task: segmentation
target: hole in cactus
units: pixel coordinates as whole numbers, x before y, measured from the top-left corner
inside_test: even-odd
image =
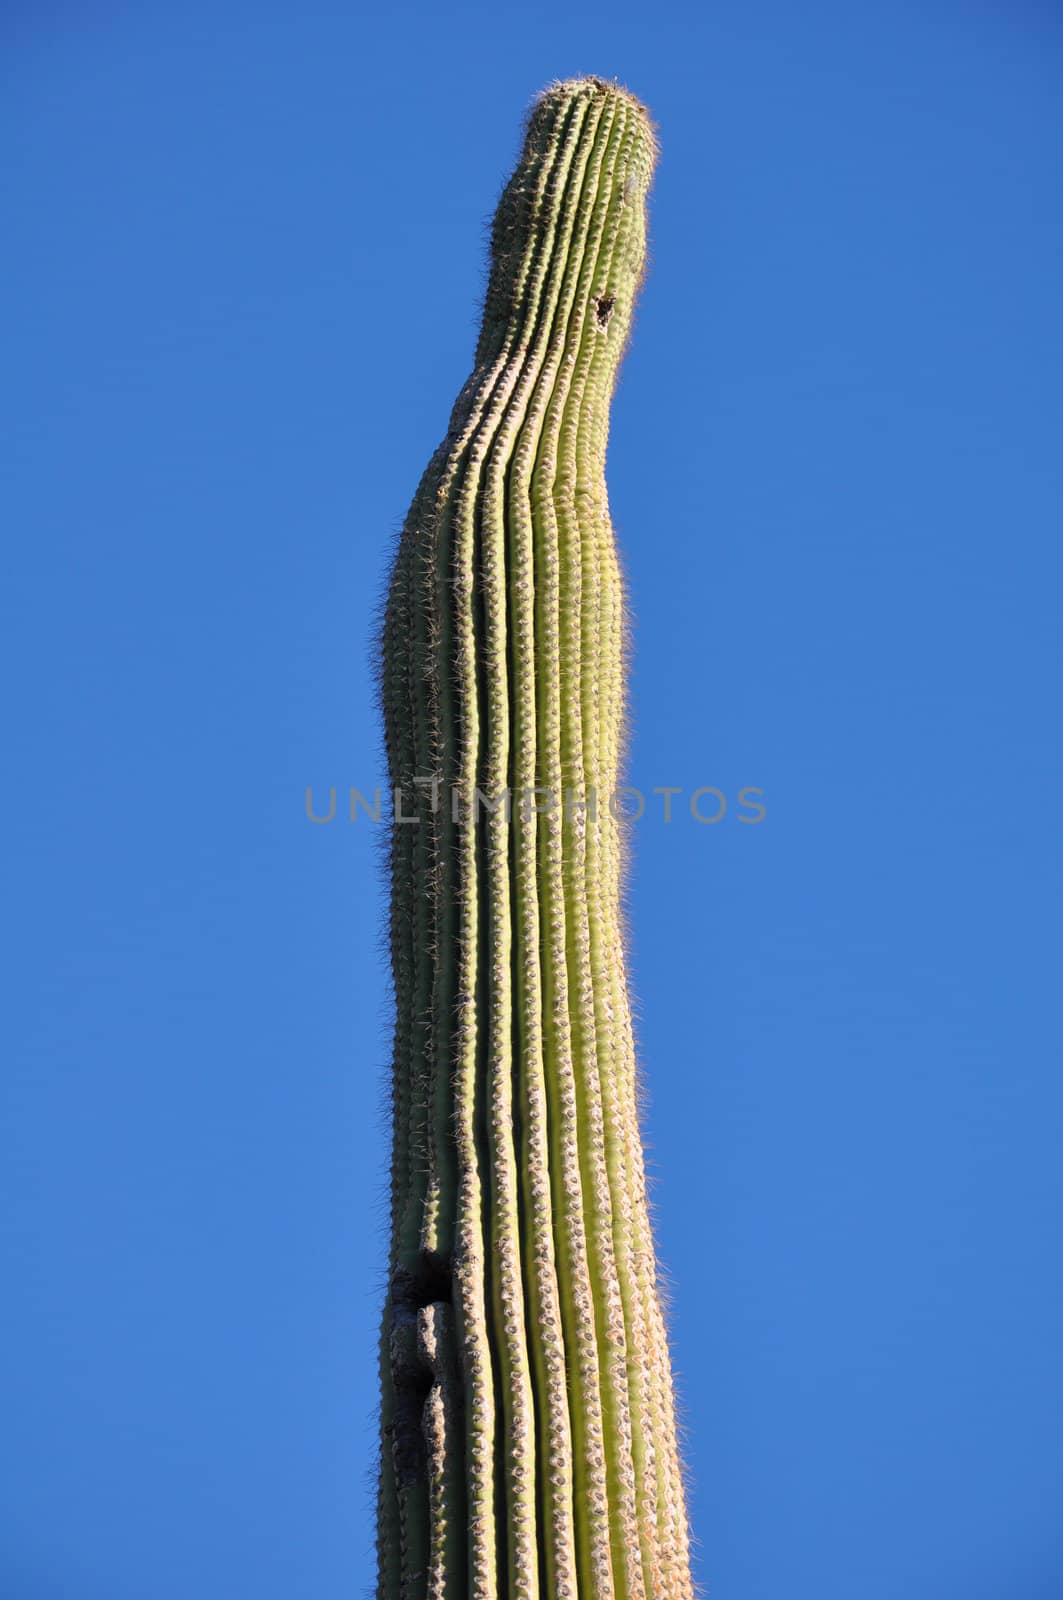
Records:
[[[436,1301],[450,1301],[452,1293],[452,1271],[449,1264],[425,1252],[420,1252],[414,1272],[401,1265],[395,1270],[392,1281],[392,1301],[395,1306],[408,1311],[415,1311]]]
[[[596,318],[599,329],[605,330],[608,326],[615,303],[615,297],[611,295],[605,295],[598,298],[596,304]]]

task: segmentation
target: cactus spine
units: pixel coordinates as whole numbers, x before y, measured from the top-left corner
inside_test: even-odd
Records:
[[[645,260],[645,201],[656,150],[646,110],[619,86],[581,78],[550,87],[533,106],[519,163],[498,204],[483,322],[473,370],[418,489],[400,540],[383,619],[381,679],[389,769],[407,818],[393,825],[391,943],[395,996],[390,1274],[381,1345],[382,1431],[378,1540],[380,1600],[661,1600],[692,1595],[670,1364],[648,1214],[620,912],[621,828],[611,810],[623,726],[623,598],[604,480],[609,403]]]

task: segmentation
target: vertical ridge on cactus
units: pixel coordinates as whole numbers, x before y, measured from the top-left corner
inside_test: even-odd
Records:
[[[604,478],[610,400],[645,262],[645,202],[656,153],[646,109],[620,86],[589,77],[552,85],[532,107],[521,157],[496,209],[490,273],[474,367],[414,498],[396,554],[381,634],[381,687],[390,778],[411,821],[392,826],[390,944],[395,995],[389,1283],[382,1326],[378,1570],[379,1600],[689,1599],[693,1592],[670,1363],[648,1210],[621,920],[622,835],[612,808],[624,723],[624,602]]]

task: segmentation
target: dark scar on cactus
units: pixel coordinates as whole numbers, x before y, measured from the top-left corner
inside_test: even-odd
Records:
[[[427,1425],[426,1407],[433,1390],[437,1389],[451,1407],[460,1408],[461,1397],[453,1350],[453,1314],[449,1302],[429,1301],[415,1311],[404,1305],[394,1308],[391,1331],[391,1373],[395,1399],[393,1418],[386,1431],[391,1441],[392,1458],[398,1482],[406,1488],[425,1482],[429,1474],[430,1429]]]

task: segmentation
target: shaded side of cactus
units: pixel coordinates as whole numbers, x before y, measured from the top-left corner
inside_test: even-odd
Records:
[[[541,1597],[647,1600],[691,1596],[687,1527],[670,1366],[648,1211],[620,909],[622,837],[612,806],[624,720],[624,602],[604,477],[610,399],[645,261],[645,202],[656,150],[645,108],[617,85],[584,78],[551,86],[533,106],[519,163],[498,204],[483,321],[474,366],[404,524],[384,614],[381,675],[389,769],[402,806],[392,832],[391,948],[395,994],[390,1278],[381,1341],[382,1420],[378,1547],[380,1600],[537,1600]]]

